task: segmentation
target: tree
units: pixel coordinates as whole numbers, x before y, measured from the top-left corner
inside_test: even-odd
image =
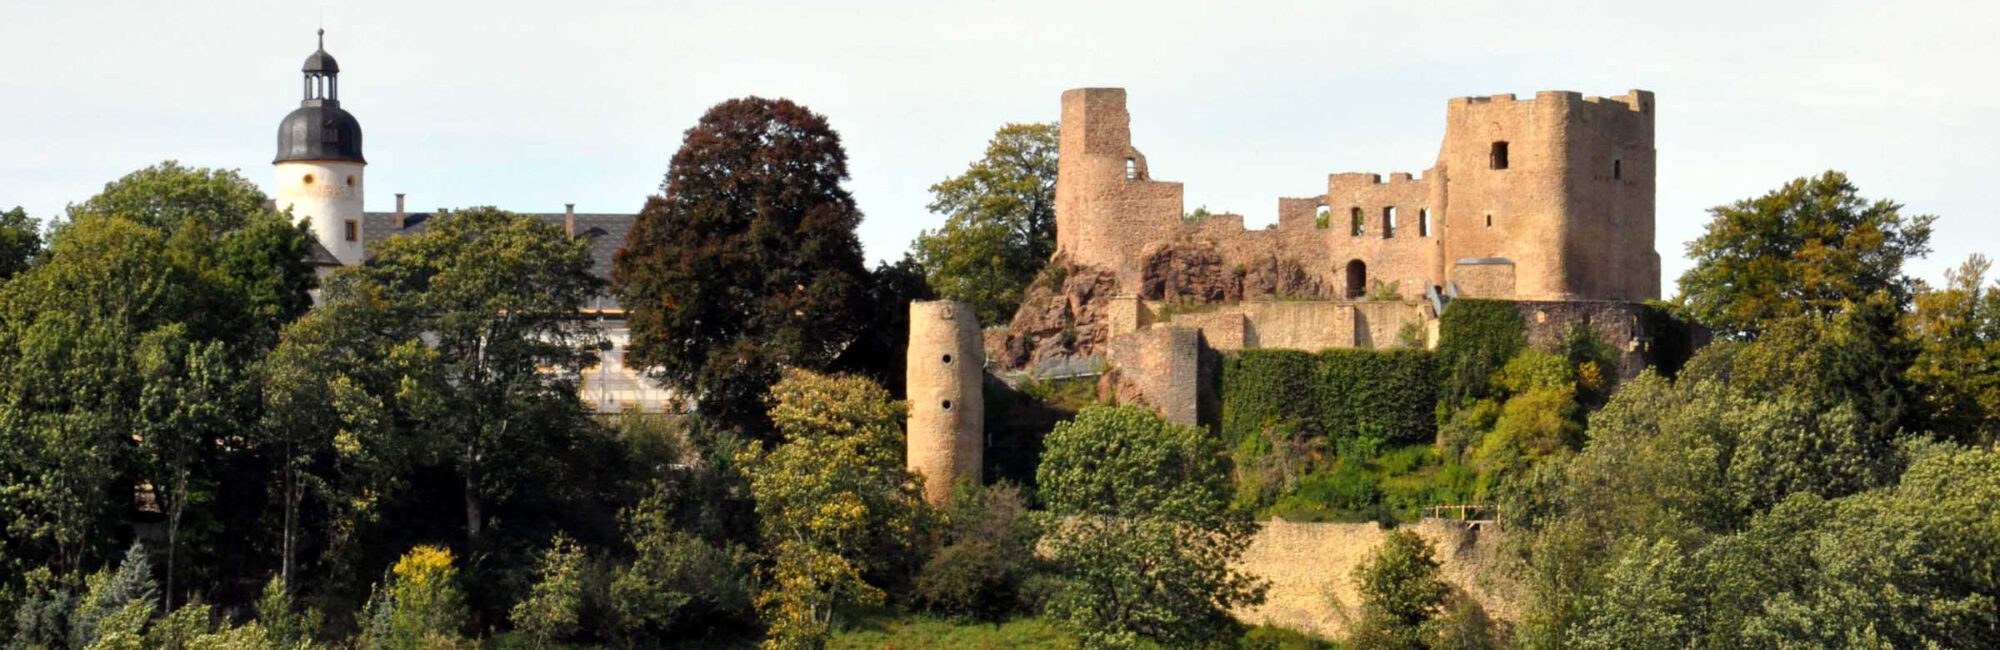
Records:
[[[328,512],[320,546],[336,553],[346,549],[360,523],[373,517],[383,495],[394,493],[409,468],[429,461],[437,453],[420,426],[441,416],[437,352],[425,344],[411,311],[392,304],[382,287],[355,272],[340,272],[331,276],[320,307],[284,328],[277,345],[256,370],[261,389],[262,419],[253,431],[252,448],[273,467],[279,523],[279,580],[290,587],[301,583],[298,567],[306,542],[304,513],[310,496]]]
[[[885,596],[880,585],[901,569],[928,530],[917,478],[903,467],[901,429],[905,410],[882,389],[860,378],[822,375],[790,369],[772,391],[774,403],[769,416],[787,442],[746,458],[766,552],[773,558],[765,590],[756,600],[770,627],[766,648],[816,647],[823,645],[837,607],[848,604],[880,604]]]
[[[433,350],[442,415],[424,425],[450,453],[446,456],[461,481],[466,540],[477,548],[485,522],[487,501],[508,492],[514,482],[548,476],[552,451],[577,432],[591,430],[576,396],[582,368],[594,360],[597,337],[578,311],[598,291],[599,281],[588,273],[592,262],[588,239],[567,237],[560,228],[526,217],[485,207],[463,210],[431,222],[421,234],[389,239],[377,245],[373,263],[355,270],[381,289],[392,309],[417,322],[403,331],[422,332]]]
[[[1024,604],[1023,591],[1031,575],[1038,569],[1035,544],[1041,533],[1019,488],[1005,482],[988,487],[968,480],[952,490],[942,511],[945,527],[942,542],[917,575],[912,589],[916,601],[934,612],[998,619],[1022,609]]]
[[[29,216],[25,210],[17,206],[10,210],[0,212],[0,282],[10,278],[27,269],[41,252],[43,242],[40,231],[40,224]]]
[[[1987,278],[1992,262],[1977,253],[1947,275],[1944,287],[1919,286],[1912,311],[1904,316],[1905,328],[1918,350],[1909,373],[1931,424],[1939,433],[1964,442],[1991,444],[2000,433],[2000,285],[1989,285]]]
[[[567,537],[559,535],[541,556],[536,569],[537,581],[531,588],[529,595],[513,607],[509,616],[516,629],[530,636],[538,648],[550,647],[553,642],[568,640],[578,632],[586,598],[587,560],[585,550]]]
[[[1419,649],[1431,646],[1424,627],[1441,614],[1452,588],[1440,578],[1440,563],[1436,560],[1433,546],[1415,533],[1403,529],[1390,532],[1359,566],[1355,567],[1353,578],[1361,597],[1361,618],[1348,642],[1358,647],[1393,649],[1398,648]]]
[[[1757,336],[1769,321],[1797,314],[1829,315],[1848,302],[1860,302],[1879,292],[1886,292],[1900,304],[1909,297],[1912,285],[1901,269],[1906,260],[1927,255],[1934,216],[1903,216],[1901,205],[1885,199],[1865,200],[1843,172],[1829,171],[1816,177],[1796,179],[1765,195],[1709,209],[1712,218],[1703,235],[1687,245],[1693,265],[1680,279],[1681,299],[1700,322],[1729,337],[1746,338]]]
[[[972,305],[982,323],[991,325],[1008,323],[1020,304],[1024,291],[1053,254],[1055,238],[1055,189],[1059,143],[1057,123],[1009,123],[996,131],[982,158],[970,164],[964,173],[933,185],[930,212],[946,216],[946,222],[940,229],[920,233],[913,246],[916,257],[940,295]]]
[[[204,502],[211,497],[214,454],[204,452],[214,441],[238,435],[236,415],[241,412],[248,393],[244,390],[240,367],[232,364],[220,342],[196,343],[187,342],[184,326],[171,325],[147,334],[139,343],[137,363],[143,382],[138,401],[139,434],[142,457],[149,476],[153,477],[150,493],[166,519],[165,611],[173,611],[182,526],[189,504]]]
[[[793,102],[752,97],[726,101],[711,108],[687,134],[664,179],[662,193],[648,198],[614,263],[613,289],[630,318],[631,341],[625,361],[693,398],[705,415],[746,432],[764,432],[764,398],[782,368],[825,369],[859,332],[867,277],[855,231],[862,216],[841,182],[847,178],[846,154],[825,118]]]
[[[1050,432],[1036,480],[1053,520],[1040,546],[1047,549],[1055,584],[1043,607],[1088,644],[1100,647],[1132,647],[1144,639],[1170,647],[1216,642],[1236,630],[1228,612],[1235,607],[1261,602],[1265,586],[1234,568],[1257,528],[1244,513],[1231,510],[1228,462],[1215,438],[1199,428],[1174,425],[1141,406],[1092,406]]]
[[[835,370],[868,377],[898,396],[906,394],[906,374],[910,303],[916,300],[930,300],[938,297],[926,282],[924,270],[908,253],[894,264],[882,262],[870,274],[867,301],[870,306],[865,315],[862,332],[833,365]]]

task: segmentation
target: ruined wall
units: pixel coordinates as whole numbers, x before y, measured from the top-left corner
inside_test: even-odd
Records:
[[[1538,93],[1531,101],[1504,95],[1452,99],[1447,107],[1446,132],[1435,166],[1423,175],[1330,174],[1323,195],[1278,199],[1279,221],[1270,229],[1245,230],[1241,215],[1221,214],[1183,224],[1182,185],[1153,180],[1146,158],[1132,145],[1125,91],[1111,87],[1065,91],[1057,202],[1057,250],[1077,263],[1109,269],[1122,289],[1155,300],[1229,301],[1260,296],[1352,298],[1372,293],[1378,283],[1391,284],[1402,297],[1414,297],[1454,276],[1458,260],[1507,260],[1514,265],[1511,285],[1488,282],[1480,286],[1510,291],[1485,298],[1644,300],[1658,295],[1659,263],[1654,247],[1653,98],[1644,90],[1606,99],[1559,91]]]
[[[984,363],[982,331],[972,310],[960,302],[943,300],[911,302],[906,376],[908,419],[906,430],[907,468],[924,477],[924,497],[933,504],[945,502],[954,483],[962,479],[980,480],[984,449],[982,376]]]
[[[1275,519],[1264,524],[1237,567],[1272,583],[1264,604],[1232,612],[1238,620],[1251,625],[1269,623],[1334,639],[1342,638],[1359,612],[1359,595],[1353,580],[1353,572],[1389,533],[1373,523],[1294,523]],[[1498,573],[1485,571],[1497,561],[1503,533],[1494,527],[1469,528],[1460,523],[1428,520],[1405,526],[1436,546],[1444,580],[1468,594],[1496,619],[1511,622],[1519,616]]]
[[[1191,426],[1199,424],[1199,406],[1204,388],[1200,331],[1182,327],[1154,327],[1113,339],[1110,345],[1110,360],[1116,372],[1106,377],[1109,384],[1100,387],[1100,391],[1110,390],[1119,403],[1143,402],[1155,407],[1167,421]]]

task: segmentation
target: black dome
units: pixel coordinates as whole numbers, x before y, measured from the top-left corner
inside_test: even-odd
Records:
[[[322,48],[309,55],[302,67],[302,72],[311,73],[339,73],[339,67],[335,59]]]
[[[278,150],[274,163],[292,161],[340,161],[365,163],[362,153],[362,131],[357,119],[334,102],[312,102],[291,112],[281,122],[278,138]]]

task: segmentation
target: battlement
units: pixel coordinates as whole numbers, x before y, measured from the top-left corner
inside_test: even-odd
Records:
[[[1328,186],[1336,188],[1364,186],[1418,184],[1428,182],[1428,178],[1418,176],[1408,172],[1394,172],[1389,174],[1386,183],[1381,174],[1361,172],[1345,172],[1328,174]]]
[[[1609,108],[1614,106],[1622,110],[1639,113],[1651,113],[1654,107],[1654,94],[1650,91],[1634,89],[1623,95],[1604,97],[1586,96],[1579,92],[1554,90],[1537,92],[1534,98],[1525,102],[1541,105],[1593,105]],[[1522,103],[1514,93],[1485,96],[1473,96],[1453,98],[1449,103],[1450,109],[1479,106],[1500,106]]]

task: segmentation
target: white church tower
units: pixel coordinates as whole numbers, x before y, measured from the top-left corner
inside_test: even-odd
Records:
[[[324,29],[319,31],[320,46],[303,64],[303,97],[300,107],[286,116],[279,127],[277,156],[274,161],[276,176],[275,202],[280,210],[291,208],[294,218],[307,218],[320,244],[344,265],[359,265],[364,259],[363,174],[362,133],[358,120],[339,106],[337,77],[340,70],[334,58],[324,50]]]

